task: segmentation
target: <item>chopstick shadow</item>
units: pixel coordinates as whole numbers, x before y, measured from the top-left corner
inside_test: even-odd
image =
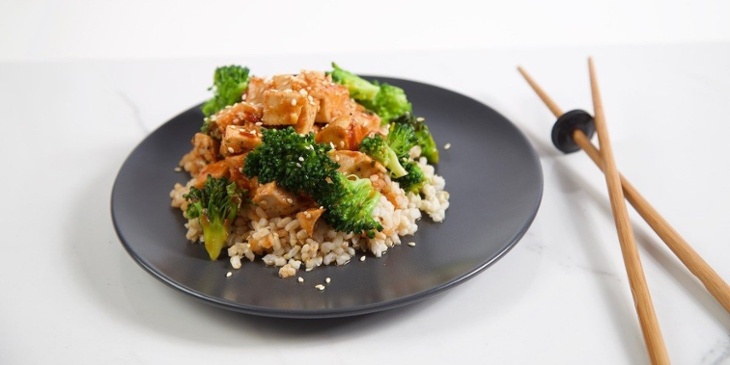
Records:
[[[702,284],[681,262],[661,240],[644,222],[633,221],[632,225],[637,243],[653,261],[659,263],[663,270],[672,277],[694,302],[703,309],[707,314],[725,327],[730,329],[730,315],[715,299]],[[607,219],[612,221],[613,217],[608,197],[604,190],[594,186],[578,176],[575,172],[562,161],[556,158],[554,166],[557,171],[563,186],[572,191],[578,186],[600,207]],[[555,149],[549,144],[529,131],[525,131],[532,143],[539,146],[538,150]],[[598,248],[594,246],[588,251],[593,260],[593,264],[600,264],[602,255],[596,254]],[[582,229],[577,231],[582,234],[585,242],[589,242],[593,239],[586,234],[590,230]],[[577,226],[588,227],[592,223],[588,221],[576,222]],[[548,157],[555,157],[554,153],[550,153]],[[622,313],[622,315],[636,315],[629,313]],[[600,172],[596,166],[596,173]],[[628,206],[633,209],[629,203]]]

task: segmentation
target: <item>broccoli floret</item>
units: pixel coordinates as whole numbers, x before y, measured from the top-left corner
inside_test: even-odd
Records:
[[[418,140],[415,131],[412,125],[404,123],[391,123],[389,127],[389,132],[386,138],[387,143],[395,153],[399,159],[407,158],[411,149],[418,144]]]
[[[244,192],[234,183],[225,178],[213,178],[209,174],[202,189],[191,187],[189,193],[184,195],[189,204],[185,214],[189,218],[198,218],[203,230],[204,244],[211,260],[216,261],[228,238],[231,225],[239,210]]]
[[[359,148],[360,152],[364,153],[381,163],[388,169],[392,177],[396,178],[401,177],[407,174],[407,172],[400,163],[399,158],[395,151],[389,146],[385,138],[379,134],[372,134],[374,135],[365,137],[361,142]]]
[[[373,238],[376,230],[380,231],[384,228],[372,215],[375,207],[378,203],[381,195],[372,185],[370,179],[362,178],[352,175],[346,177],[339,172],[333,183],[332,195],[322,198],[321,200],[326,209],[324,216],[325,220],[333,226],[336,230],[346,232],[365,232],[368,237]]]
[[[407,192],[419,193],[422,187],[423,187],[427,180],[425,175],[420,167],[416,162],[408,160],[409,161],[404,162],[404,168],[408,173],[404,176],[394,179],[394,181],[398,182],[400,187]]]
[[[376,82],[372,83],[352,73],[341,68],[337,64],[332,63],[333,69],[330,73],[334,82],[346,86],[350,92],[350,96],[367,109],[377,114],[386,123],[391,119],[403,114],[412,111],[412,105],[408,101],[404,89],[389,84]]]
[[[343,85],[347,87],[352,98],[358,100],[375,100],[376,96],[380,90],[378,86],[373,84],[366,80],[348,71],[341,68],[336,64],[332,62],[333,71],[329,72],[334,82]]]
[[[276,181],[277,185],[290,192],[310,197],[318,204],[325,208],[324,218],[335,230],[344,232],[367,233],[371,238],[376,230],[382,230],[382,225],[371,215],[380,198],[380,194],[372,186],[369,179],[349,179],[336,169],[340,166],[330,159],[328,153],[333,148],[328,144],[317,144],[314,139],[314,133],[299,135],[291,126],[281,130],[271,129],[263,129],[262,143],[247,155],[244,166],[244,174],[250,178],[257,176],[261,183]]]
[[[393,123],[400,124],[407,124],[413,126],[417,140],[417,145],[419,145],[421,149],[421,155],[427,158],[428,162],[432,164],[437,164],[439,160],[439,152],[435,142],[431,133],[423,118],[417,118],[410,113],[406,113],[392,120]]]
[[[258,176],[259,183],[267,183],[275,180],[277,185],[295,194],[302,194],[314,197],[327,194],[327,181],[333,181],[337,172],[338,164],[330,159],[327,153],[331,150],[331,146],[327,144],[317,144],[314,139],[314,134],[299,135],[293,128],[289,127],[281,130],[273,129],[262,129],[262,143],[247,155],[244,166],[244,172],[248,177]]]
[[[375,82],[375,85],[379,86],[380,90],[373,101],[365,100],[360,101],[356,99],[359,102],[367,109],[377,114],[384,121],[389,121],[405,113],[408,113],[412,111],[412,105],[408,101],[404,90],[398,87],[384,83]]]
[[[208,117],[214,114],[229,105],[235,104],[241,100],[243,93],[247,90],[249,79],[249,68],[237,65],[230,65],[217,68],[214,73],[214,85],[208,89],[214,91],[214,96],[203,105],[201,109],[204,115]]]

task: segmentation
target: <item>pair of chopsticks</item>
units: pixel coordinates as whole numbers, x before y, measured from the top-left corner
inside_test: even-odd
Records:
[[[588,62],[591,90],[595,116],[592,120],[584,118],[588,114],[581,111],[563,113],[560,108],[521,66],[518,70],[558,120],[555,127],[563,131],[553,129],[553,141],[564,153],[582,148],[605,175],[609,197],[623,258],[645,343],[652,364],[669,364],[669,360],[648,289],[625,202],[626,199],[694,276],[696,276],[711,294],[730,313],[730,287],[671,226],[628,181],[617,169],[607,127],[593,60],[589,58]],[[593,130],[598,134],[600,151],[593,145],[588,134],[592,134]],[[564,140],[556,141],[556,134],[562,134]]]

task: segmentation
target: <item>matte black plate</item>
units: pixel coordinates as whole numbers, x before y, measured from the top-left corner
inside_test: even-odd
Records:
[[[471,98],[439,87],[406,80],[376,77],[381,81],[403,87],[414,107],[414,114],[425,117],[441,151],[441,160],[436,172],[445,177],[451,203],[443,223],[434,223],[424,216],[415,237],[403,239],[418,242],[414,248],[404,244],[392,248],[381,258],[368,257],[363,263],[356,259],[344,266],[320,267],[310,272],[298,271],[305,281],[299,284],[295,278],[280,279],[276,268],[266,266],[259,260],[253,263],[246,261],[240,270],[233,270],[227,258],[211,263],[202,245],[192,244],[186,240],[181,211],[170,207],[169,193],[175,182],[187,182],[187,174],[173,171],[183,154],[189,151],[191,138],[201,125],[203,117],[197,106],[178,115],[149,135],[128,157],[116,178],[111,199],[111,211],[116,231],[126,250],[141,267],[168,285],[203,301],[223,308],[261,316],[304,318],[344,317],[385,310],[416,302],[463,282],[494,263],[513,247],[528,229],[538,210],[543,190],[542,172],[537,155],[521,132],[499,113]],[[314,286],[325,281],[326,276],[332,278],[325,291],[317,291]],[[447,150],[442,148],[447,142],[452,146]]]

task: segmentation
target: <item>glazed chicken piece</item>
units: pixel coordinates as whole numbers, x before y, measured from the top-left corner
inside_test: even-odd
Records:
[[[258,186],[252,200],[255,204],[263,209],[269,217],[274,217],[288,215],[300,210],[302,209],[302,204],[297,196],[278,187],[275,182],[271,182]]]
[[[313,234],[315,225],[318,220],[324,212],[324,208],[320,207],[318,208],[311,208],[300,212],[296,214],[296,217],[299,222],[301,227],[306,231],[308,236],[311,237]]]
[[[244,95],[244,100],[250,104],[259,105],[263,103],[263,93],[266,89],[266,84],[264,79],[256,76],[251,76],[249,80],[248,86],[245,94]]]
[[[330,77],[326,76],[324,72],[318,71],[306,70],[301,72],[301,77],[305,80],[309,88],[308,91],[317,105],[318,109],[315,119],[317,123],[330,123],[334,121],[339,117],[349,114],[354,108],[354,103],[350,98],[348,89],[344,86],[332,82]]]
[[[196,133],[190,142],[193,146],[191,151],[183,156],[179,164],[182,168],[193,176],[197,176],[203,168],[204,168],[209,164],[217,161],[217,155],[219,148],[219,142],[210,136],[202,133]]]
[[[297,92],[291,89],[281,90],[270,89],[263,92],[263,124],[269,126],[293,126],[296,131],[301,134],[309,133],[314,123],[317,110],[316,105],[307,98],[304,93]]]
[[[236,125],[228,125],[226,128],[221,141],[220,154],[224,156],[237,155],[252,150],[261,143],[261,136],[260,127],[253,124],[248,123],[240,126]]]
[[[220,178],[222,177],[229,178],[230,176],[229,164],[224,160],[220,160],[210,164],[206,165],[195,178],[193,185],[197,188],[202,189],[208,176],[215,178]]]
[[[380,119],[377,115],[368,113],[363,111],[355,111],[349,114],[339,117],[321,129],[317,134],[315,138],[318,143],[331,143],[336,149],[351,150],[358,150],[361,140],[369,134],[380,130]]]
[[[210,117],[210,122],[217,127],[214,132],[218,136],[223,136],[226,130],[229,125],[244,125],[248,124],[253,125],[261,121],[263,111],[261,107],[247,102],[240,102],[225,108]]]
[[[341,166],[337,170],[346,175],[354,174],[355,175],[362,178],[368,178],[372,175],[377,174],[382,174],[386,172],[386,170],[384,166],[367,155],[358,151],[340,150],[334,150],[330,152],[330,157]]]

